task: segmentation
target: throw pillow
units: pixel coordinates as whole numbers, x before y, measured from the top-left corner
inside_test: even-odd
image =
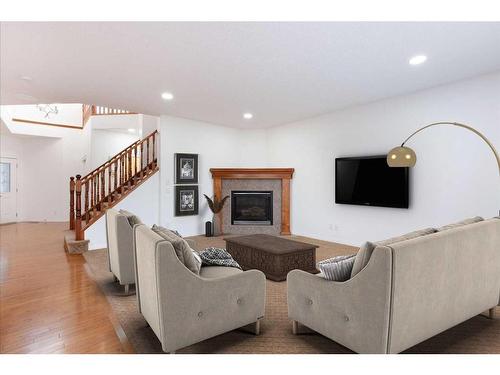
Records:
[[[227,251],[226,249],[220,248],[210,247],[200,252],[199,255],[202,261],[202,266],[218,266],[233,267],[241,269],[240,265],[237,263]]]
[[[416,238],[430,234],[435,233],[437,229],[431,228],[427,228],[425,229],[419,230],[385,240],[372,243],[373,242],[367,242],[361,247],[356,256],[352,270],[351,277],[355,276],[358,273],[367,265],[371,257],[373,252],[378,245],[382,246],[389,245],[400,242]]]
[[[332,281],[345,281],[349,279],[351,274],[355,259],[356,255],[350,255],[346,256],[339,256],[319,262],[318,267],[324,276],[325,279]]]
[[[198,261],[195,255],[195,251],[190,248],[188,243],[184,239],[180,238],[172,242],[171,242],[177,254],[183,254],[179,258],[181,261],[189,270],[198,275],[200,271],[202,263]]]
[[[351,278],[361,271],[368,263],[375,248],[376,248],[376,244],[368,241],[367,240],[360,248],[355,258],[351,274]]]
[[[139,218],[139,217],[132,213],[128,211],[122,209],[118,211],[120,212],[118,213],[125,215],[129,223],[133,228],[134,226],[135,225],[142,224],[142,222]]]
[[[178,236],[172,231],[160,226],[153,225],[152,230],[163,238],[171,243],[175,251],[177,256],[182,263],[191,271],[196,274],[199,274],[201,267],[201,259],[198,260],[197,254],[195,252],[183,238]]]
[[[485,220],[482,217],[478,216],[470,218],[461,221],[443,226],[437,229],[438,232],[455,228],[470,224],[480,222]]]

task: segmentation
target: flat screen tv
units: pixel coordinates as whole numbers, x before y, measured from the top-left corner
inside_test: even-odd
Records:
[[[338,204],[344,204],[404,208],[409,208],[409,168],[392,168],[387,165],[386,156],[370,156],[366,157],[357,157],[335,158],[335,202]]]

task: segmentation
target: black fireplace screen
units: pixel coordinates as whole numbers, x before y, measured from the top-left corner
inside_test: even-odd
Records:
[[[273,191],[231,191],[231,221],[232,225],[273,225]]]

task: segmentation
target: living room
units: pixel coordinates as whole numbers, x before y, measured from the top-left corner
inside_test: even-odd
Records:
[[[463,354],[494,354],[484,368],[497,367],[500,350],[500,194],[500,126],[500,23],[462,15],[449,19],[433,7],[413,21],[407,17],[332,20],[291,18],[278,22],[227,16],[229,23],[191,16],[190,21],[132,22],[125,17],[95,22],[54,22],[50,17],[4,20],[1,24],[1,103],[0,300],[0,362],[11,359],[7,354],[177,354],[158,359],[169,366],[206,361],[200,354],[236,354],[241,363],[252,363],[250,354],[272,354],[261,360],[302,369],[333,357],[344,367],[350,360],[338,354],[381,354],[377,356],[360,356],[366,365],[394,358],[383,354],[448,354],[435,360],[422,356],[401,356],[425,359],[418,366],[445,366],[457,360],[476,367],[479,357]],[[137,369],[153,356],[131,356]],[[231,361],[232,356],[219,356],[221,361]],[[73,19],[68,12],[61,19]]]

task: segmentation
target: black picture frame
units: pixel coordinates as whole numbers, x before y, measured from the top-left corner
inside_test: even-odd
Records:
[[[174,158],[175,160],[175,184],[198,184],[198,154],[176,153]]]
[[[198,191],[198,185],[182,185],[180,186],[175,186],[175,216],[185,216],[198,215],[199,200]]]

